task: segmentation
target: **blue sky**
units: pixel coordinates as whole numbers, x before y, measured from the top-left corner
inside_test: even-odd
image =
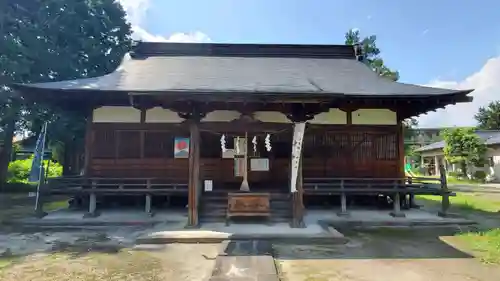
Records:
[[[307,1],[289,0],[250,0],[246,1],[226,0],[173,1],[167,0],[120,0],[126,9],[137,36],[146,41],[216,42],[231,43],[286,43],[309,44],[342,44],[345,32],[351,28],[358,28],[362,35],[378,35],[377,43],[388,66],[400,72],[402,82],[453,88],[478,88],[475,94],[476,100],[473,104],[456,106],[421,118],[422,126],[429,127],[439,125],[470,125],[474,123],[472,117],[477,108],[500,96],[500,84],[494,77],[500,78],[500,39],[500,1],[436,0],[409,0],[405,1],[387,0],[372,1],[368,0],[311,0]]]

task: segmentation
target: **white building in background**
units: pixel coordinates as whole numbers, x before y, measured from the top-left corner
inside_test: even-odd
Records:
[[[487,164],[483,167],[470,167],[469,171],[471,174],[478,170],[483,170],[486,172],[488,181],[500,181],[500,130],[479,130],[475,133],[484,141],[487,146],[486,159]],[[443,164],[447,170],[455,172],[458,171],[459,167],[449,163],[445,160],[444,153],[445,141],[440,141],[421,147],[415,151],[421,155],[421,166],[423,170],[422,172],[428,175],[439,175],[439,165]]]

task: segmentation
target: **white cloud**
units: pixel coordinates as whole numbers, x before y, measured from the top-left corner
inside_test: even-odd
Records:
[[[168,37],[166,37],[159,35],[155,35],[148,32],[139,26],[132,26],[133,32],[132,38],[136,40],[141,40],[147,42],[168,42],[191,43],[207,43],[212,41],[207,35],[203,33],[198,31],[189,33],[183,33],[179,32],[173,34]]]
[[[121,4],[125,11],[127,16],[127,20],[130,22],[132,26],[140,24],[147,11],[149,8],[150,1],[148,0],[119,0],[120,4]]]
[[[211,39],[207,35],[202,32],[198,31],[186,33],[181,32],[175,33],[167,37],[149,32],[142,27],[142,21],[146,14],[150,6],[150,0],[119,0],[127,15],[127,19],[131,24],[133,33],[131,37],[135,40],[141,40],[147,42],[170,42],[193,43],[197,42],[202,43],[211,42]]]
[[[435,127],[470,126],[477,125],[474,116],[480,106],[486,106],[490,101],[500,100],[500,57],[496,57],[488,60],[479,71],[471,75],[462,81],[449,81],[435,80],[430,82],[427,86],[457,89],[476,89],[470,95],[474,98],[472,103],[460,103],[455,105],[451,105],[444,108],[419,117],[419,127]]]

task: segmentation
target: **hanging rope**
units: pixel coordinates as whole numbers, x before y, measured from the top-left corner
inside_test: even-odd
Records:
[[[225,139],[232,138],[240,137],[245,133],[233,133],[235,134],[230,133],[226,133],[213,131],[211,130],[201,129],[200,132],[210,133],[211,134],[222,137],[224,134],[225,138]],[[264,138],[268,135],[278,135],[286,132],[292,130],[287,128],[277,131],[268,131],[260,133],[249,133],[253,136],[257,137],[257,138],[261,137]]]

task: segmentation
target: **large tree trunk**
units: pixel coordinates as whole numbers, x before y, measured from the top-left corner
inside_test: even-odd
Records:
[[[3,148],[0,153],[0,179],[1,191],[3,191],[3,187],[7,180],[8,171],[8,167],[11,160],[12,155],[13,139],[15,130],[15,126],[17,114],[13,114],[13,116],[5,123],[4,132]]]

